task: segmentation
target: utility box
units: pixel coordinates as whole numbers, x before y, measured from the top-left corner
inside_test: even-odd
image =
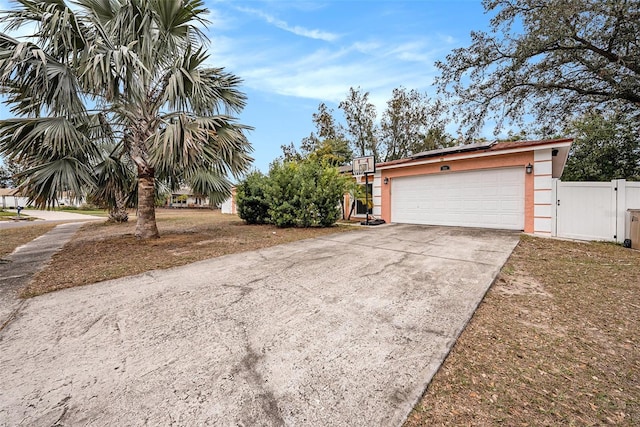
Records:
[[[631,248],[640,250],[640,210],[629,210],[630,224],[630,229]]]

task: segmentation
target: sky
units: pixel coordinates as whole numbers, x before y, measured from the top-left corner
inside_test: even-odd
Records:
[[[246,109],[237,117],[239,122],[255,129],[247,134],[253,148],[254,168],[267,172],[270,163],[282,154],[280,146],[293,142],[296,146],[315,129],[311,117],[322,101],[334,111],[335,118],[343,117],[338,105],[346,96],[351,86],[370,93],[369,100],[376,105],[379,119],[394,88],[418,89],[433,97],[437,93],[432,83],[438,72],[434,62],[444,59],[454,48],[469,46],[471,30],[487,30],[490,16],[485,15],[480,0],[416,0],[402,1],[380,0],[320,0],[306,1],[272,0],[206,0],[209,24],[205,31],[211,42],[208,48],[210,65],[223,68],[244,79],[241,89],[248,97]],[[0,106],[0,118],[11,116],[5,106]],[[6,9],[8,0],[0,0],[0,9]],[[454,132],[458,127],[453,122],[447,129]],[[486,136],[492,136],[490,128]]]

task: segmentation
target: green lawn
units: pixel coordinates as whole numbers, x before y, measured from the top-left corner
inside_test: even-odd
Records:
[[[0,209],[0,221],[10,221],[15,217],[17,216],[16,212],[12,212]],[[28,218],[29,216],[24,214],[23,210],[21,214],[22,217],[26,217]]]
[[[97,216],[101,216],[108,217],[108,211],[104,209],[94,208],[85,208],[65,207],[60,208],[56,208],[55,210],[59,211],[76,213],[81,214],[85,214]]]
[[[95,208],[80,208],[69,206],[65,206],[63,207],[59,207],[52,209],[55,211],[67,212],[90,215],[107,217],[109,212],[105,209]],[[27,211],[36,208],[28,207],[23,211],[23,215]]]

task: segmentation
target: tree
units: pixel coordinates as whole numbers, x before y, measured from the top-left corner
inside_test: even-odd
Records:
[[[206,66],[205,38],[199,28],[207,11],[202,0],[77,0],[71,9],[64,0],[19,0],[16,9],[2,13],[9,32],[25,24],[35,24],[34,37],[18,40],[6,34],[0,34],[0,84],[13,113],[21,117],[0,121],[0,154],[28,165],[22,189],[41,207],[49,206],[63,190],[78,194],[93,191],[99,183],[94,167],[104,161],[102,145],[120,145],[127,158],[135,166],[138,211],[136,237],[151,238],[159,236],[155,219],[155,190],[158,179],[174,187],[187,182],[195,192],[218,200],[229,194],[231,185],[226,174],[238,176],[248,169],[251,159],[248,154],[251,148],[244,134],[248,127],[240,124],[230,115],[241,111],[245,104],[245,95],[238,90],[240,79],[221,68]]]
[[[4,159],[4,166],[0,166],[0,180],[2,180],[0,187],[6,188],[7,187],[11,188],[15,188],[19,186],[23,180],[21,176],[22,173],[25,169],[25,167],[19,163],[15,161],[7,159]]]
[[[376,161],[380,159],[376,134],[376,110],[374,105],[368,101],[369,92],[362,92],[360,88],[350,88],[347,98],[339,104],[339,107],[344,113],[347,126],[347,133],[352,137],[351,142],[355,156],[375,155]]]
[[[418,152],[450,146],[453,139],[448,137],[444,129],[445,123],[441,113],[443,108],[441,102],[430,100],[426,94],[421,93],[414,89],[407,91],[404,87],[393,89],[392,97],[387,103],[387,107],[383,114],[380,127],[380,137],[385,153],[384,161],[389,161],[407,157]]]
[[[339,166],[347,164],[352,161],[353,154],[346,140],[342,139],[324,139],[316,144],[315,149],[307,155],[308,160],[316,162],[320,164],[325,164],[331,166]]]
[[[6,188],[10,186],[11,184],[12,178],[8,168],[2,165],[0,165],[0,188]]]
[[[339,166],[347,163],[351,161],[353,154],[344,133],[342,126],[336,123],[333,115],[333,111],[327,107],[325,103],[319,103],[318,112],[313,114],[312,118],[315,125],[317,133],[312,132],[309,136],[302,139],[299,152],[292,143],[280,146],[283,152],[284,161],[300,161],[307,159],[321,163],[327,163],[333,166]]]
[[[590,113],[572,123],[568,130],[573,133],[575,138],[571,148],[568,161],[562,176],[563,181],[608,181],[616,179],[640,180],[640,132],[635,121],[619,114],[608,114]]]
[[[236,188],[236,200],[238,216],[249,224],[264,224],[270,222],[270,218],[268,213],[269,205],[265,197],[265,190],[268,185],[268,178],[258,171],[255,171],[248,174],[245,178]]]
[[[96,184],[88,198],[91,202],[109,210],[109,221],[119,223],[128,222],[128,213],[127,208],[134,206],[137,199],[137,195],[135,165],[128,157],[121,144],[114,145],[102,144],[102,158],[94,167],[94,179]]]
[[[472,43],[469,47],[456,49],[442,62],[436,63],[442,72],[437,81],[441,90],[457,96],[457,104],[462,115],[462,124],[472,136],[478,133],[486,119],[491,116],[497,119],[498,129],[506,118],[518,122],[527,114],[534,114],[538,122],[553,127],[594,107],[606,111],[616,111],[638,120],[640,101],[640,1],[630,0],[483,0],[486,13],[494,13],[490,32],[471,32]]]
[[[313,114],[312,118],[317,130],[318,137],[321,139],[338,140],[345,140],[345,132],[341,125],[337,124],[333,116],[333,110],[327,107],[325,103],[320,103],[318,107],[318,112]]]

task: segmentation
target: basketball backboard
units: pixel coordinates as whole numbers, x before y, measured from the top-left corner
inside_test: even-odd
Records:
[[[374,156],[366,156],[353,159],[352,168],[352,172],[354,176],[356,176],[375,173],[375,163]]]

